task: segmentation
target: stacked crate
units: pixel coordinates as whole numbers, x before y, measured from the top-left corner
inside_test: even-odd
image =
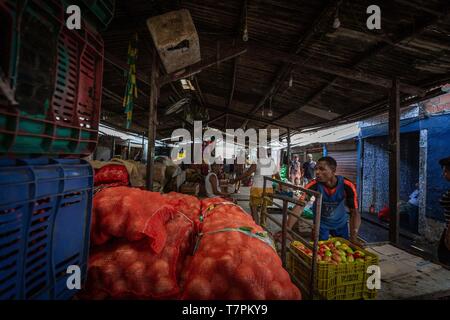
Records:
[[[81,158],[92,153],[97,145],[103,70],[103,42],[95,27],[83,20],[81,30],[69,30],[66,26],[66,3],[62,0],[30,0],[21,2],[10,0],[0,0],[0,42],[7,45],[1,47],[0,78],[0,299],[69,299],[77,293],[77,278],[83,282],[87,267],[93,184],[93,171],[90,165]]]

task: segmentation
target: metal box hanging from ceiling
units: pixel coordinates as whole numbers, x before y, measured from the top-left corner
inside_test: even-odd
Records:
[[[188,10],[183,9],[176,11],[172,11],[162,15],[153,17],[147,20],[147,24],[157,50],[165,68],[167,73],[171,73],[201,61],[199,41],[197,32],[190,14]]]

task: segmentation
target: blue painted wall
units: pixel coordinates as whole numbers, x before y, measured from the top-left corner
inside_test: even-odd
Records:
[[[450,188],[450,184],[443,179],[442,175],[442,171],[438,163],[439,159],[450,156],[450,114],[444,115],[435,115],[421,120],[415,119],[407,119],[401,121],[401,133],[414,132],[418,132],[423,129],[427,129],[428,133],[427,168],[427,216],[434,219],[442,221],[444,219],[442,210],[439,205],[439,198],[445,191]],[[381,203],[386,196],[386,192],[381,189],[385,179],[377,175],[383,171],[385,175],[389,174],[380,162],[386,161],[387,154],[384,147],[381,147],[381,141],[387,142],[387,135],[388,129],[387,124],[382,124],[361,129],[360,139],[364,139],[364,148],[362,155],[363,176],[361,177],[363,186],[363,197],[373,198],[372,191],[375,186],[383,196],[375,196]],[[415,142],[410,141],[401,143],[401,159],[414,154],[412,151],[408,152],[407,149],[412,149]],[[408,169],[400,171],[402,176],[412,175],[414,170]],[[404,187],[400,194],[404,195],[409,191]],[[416,177],[416,175],[407,180],[413,181]],[[366,202],[363,198],[363,209]],[[369,187],[372,182],[373,186]],[[367,175],[364,172],[365,168]]]
[[[362,202],[362,209],[367,212],[373,203],[377,212],[389,204],[389,164],[388,141],[387,136],[381,136],[379,137],[372,137],[364,139],[362,171],[362,190],[361,194]],[[419,136],[417,132],[401,133],[400,171],[400,198],[405,201],[409,200],[409,196],[415,189],[415,185],[418,181],[419,173]]]
[[[442,176],[442,170],[438,163],[440,159],[450,156],[450,114],[445,116],[435,116],[421,122],[421,127],[424,129],[428,129],[428,146],[427,169],[427,216],[439,220],[444,221],[444,217],[442,209],[439,205],[439,199],[444,192],[450,188],[450,183],[446,182]]]

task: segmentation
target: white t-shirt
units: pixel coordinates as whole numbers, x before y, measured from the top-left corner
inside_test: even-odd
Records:
[[[218,197],[218,195],[214,194],[214,192],[210,179],[211,176],[215,176],[216,177],[217,185],[217,189],[220,193],[221,191],[219,184],[219,180],[216,174],[212,172],[209,172],[205,179],[205,188],[207,197],[211,198],[216,197]]]
[[[263,188],[264,180],[264,176],[271,177],[277,173],[278,171],[277,167],[273,159],[271,158],[269,159],[258,159],[257,163],[255,164],[257,165],[255,173],[253,180],[253,187],[262,188]],[[266,188],[270,188],[272,187],[272,183],[266,183]]]

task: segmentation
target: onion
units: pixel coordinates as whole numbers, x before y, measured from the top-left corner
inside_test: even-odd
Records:
[[[265,290],[261,286],[255,285],[255,283],[253,283],[253,284],[250,288],[249,286],[247,291],[248,293],[248,298],[251,300],[265,300],[266,298]]]
[[[212,291],[210,284],[205,278],[201,277],[196,277],[187,285],[186,290],[188,300],[189,299],[195,299],[204,300],[214,298],[210,296]]]
[[[162,277],[156,281],[154,285],[153,290],[155,294],[160,295],[164,293],[169,293],[169,292],[174,290],[177,286],[173,280],[167,277]]]
[[[212,276],[211,281],[212,285],[212,289],[214,296],[220,296],[226,293],[229,289],[229,280],[220,274],[216,273]]]
[[[101,268],[101,275],[103,282],[104,286],[108,288],[112,287],[112,286],[116,281],[120,279],[120,271],[118,267],[113,263],[110,262],[106,264]]]
[[[141,261],[135,261],[126,269],[125,276],[131,281],[140,281],[144,276],[146,269],[146,268],[145,264]]]
[[[116,251],[114,255],[114,258],[119,262],[121,266],[126,267],[138,259],[138,253],[135,249],[128,245],[124,245],[117,250]]]
[[[237,265],[235,260],[234,260],[232,256],[224,256],[217,261],[218,270],[224,274],[226,276],[232,278],[236,270]]]
[[[105,300],[110,295],[104,291],[99,289],[95,289],[90,295],[90,300]]]
[[[112,295],[115,296],[121,294],[122,294],[128,291],[128,287],[126,282],[124,280],[120,279],[117,280],[113,282],[115,283],[112,284],[111,291]]]
[[[255,278],[255,274],[250,266],[241,265],[241,266],[237,268],[234,278],[238,283],[244,285],[253,283],[256,279]]]
[[[276,274],[276,280],[282,283],[290,283],[290,277],[286,270],[285,270],[281,268]]]
[[[215,265],[216,267],[216,259],[214,259],[210,257],[205,257],[207,258],[203,259],[199,267],[196,271],[196,273],[201,274],[210,274],[212,270],[214,270]]]
[[[251,263],[255,260],[253,254],[253,253],[250,249],[246,249],[242,251],[240,251],[240,256],[242,261],[247,263]]]
[[[168,275],[169,273],[169,266],[168,262],[162,259],[159,259],[155,261],[151,267],[151,272],[159,277],[163,277]]]
[[[232,288],[227,292],[226,297],[227,300],[244,300],[244,297],[242,291],[235,287],[233,288]]]
[[[284,291],[283,288],[279,282],[275,281],[268,283],[267,292],[267,298],[271,300],[281,299],[284,295]]]

